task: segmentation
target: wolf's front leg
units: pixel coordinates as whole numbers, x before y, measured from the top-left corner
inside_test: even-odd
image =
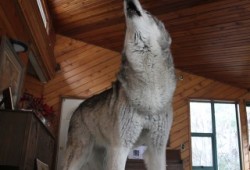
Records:
[[[108,149],[107,156],[107,166],[106,170],[125,170],[125,168],[127,157],[129,153],[130,149],[122,146],[117,146],[119,147],[112,147]]]
[[[161,149],[152,147],[148,147],[148,148],[144,154],[144,160],[146,164],[147,170],[166,170],[166,147],[162,147]]]
[[[89,131],[84,125],[81,120],[76,117],[72,122],[74,122],[70,125],[70,129],[68,135],[67,147],[63,164],[63,170],[80,170],[82,166],[86,164],[89,160],[94,144],[94,142],[91,135]]]
[[[158,121],[157,122],[157,118],[155,122],[154,121],[154,126],[152,126],[149,136],[149,137],[146,143],[147,143],[147,149],[145,153],[144,154],[144,160],[146,164],[147,168],[147,170],[166,170],[166,147],[169,134],[172,120],[172,118],[171,114],[166,117],[159,117]],[[166,119],[167,117],[167,121]]]

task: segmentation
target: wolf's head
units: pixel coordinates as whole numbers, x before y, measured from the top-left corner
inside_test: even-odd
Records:
[[[171,38],[169,34],[165,29],[164,24],[155,17],[151,15],[148,11],[144,10],[138,0],[124,0],[124,11],[126,20],[126,24],[127,28],[126,33],[124,48],[129,48],[128,46],[132,47],[137,45],[140,50],[140,47],[145,50],[151,50],[146,47],[158,48],[160,47],[162,51],[168,50],[171,43]]]
[[[170,48],[171,40],[170,36],[165,29],[164,24],[145,10],[142,7],[138,0],[124,0],[124,10],[126,21],[126,26],[127,26],[121,67],[118,78],[125,90],[128,99],[131,105],[141,113],[145,114],[150,113],[158,113],[165,109],[166,106],[171,102],[176,83],[175,78],[173,61]]]

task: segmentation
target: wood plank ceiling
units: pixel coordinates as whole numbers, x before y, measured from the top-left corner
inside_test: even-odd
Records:
[[[143,7],[159,18],[164,22],[173,39],[172,49],[176,67],[185,71],[224,82],[248,89],[250,89],[250,0],[156,0],[141,0]],[[54,24],[57,33],[79,40],[119,52],[122,50],[125,29],[122,0],[48,0],[50,10],[54,19]]]

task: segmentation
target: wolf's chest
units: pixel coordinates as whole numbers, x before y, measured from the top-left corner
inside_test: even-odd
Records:
[[[161,111],[166,105],[169,101],[169,98],[167,92],[167,88],[157,84],[152,83],[151,85],[149,84],[145,86],[141,85],[143,86],[138,85],[134,90],[128,91],[128,95],[130,102],[135,108],[141,112],[146,113],[156,113],[161,112]]]

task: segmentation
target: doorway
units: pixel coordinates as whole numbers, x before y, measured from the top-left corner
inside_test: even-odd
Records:
[[[84,99],[71,97],[62,97],[61,102],[61,112],[59,130],[58,142],[57,151],[57,164],[56,169],[59,170],[63,169],[62,164],[65,152],[66,145],[67,139],[67,134],[71,117],[73,113],[79,105],[80,104],[84,101]]]

